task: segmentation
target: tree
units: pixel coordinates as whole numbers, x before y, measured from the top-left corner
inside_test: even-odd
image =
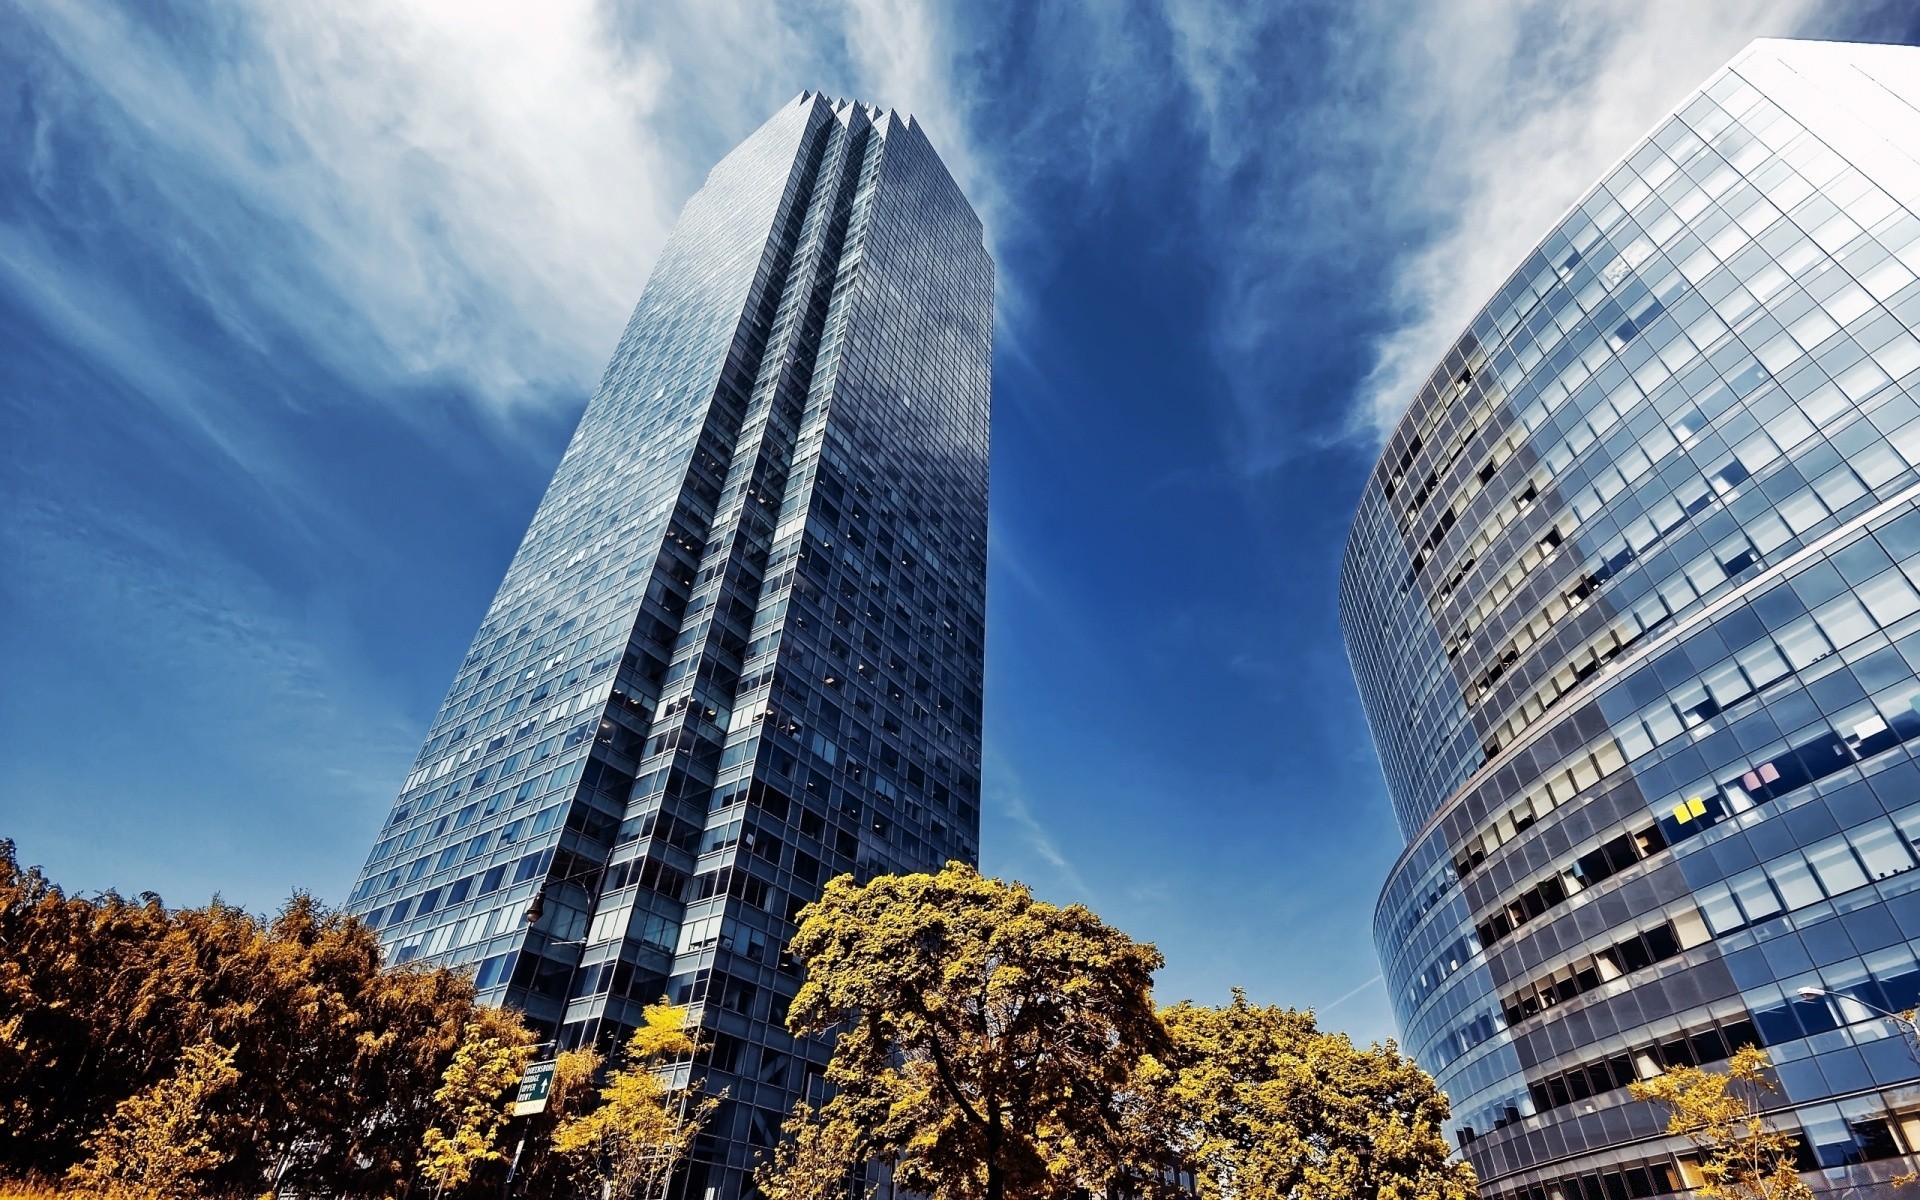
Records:
[[[186,1049],[175,1072],[145,1091],[119,1103],[110,1122],[88,1142],[93,1156],[70,1170],[69,1179],[82,1189],[132,1200],[172,1200],[199,1195],[206,1177],[223,1159],[212,1133],[211,1101],[217,1094],[231,1090],[239,1078],[232,1049],[202,1042]]]
[[[1321,1200],[1468,1200],[1475,1195],[1475,1176],[1465,1163],[1451,1162],[1441,1127],[1449,1112],[1446,1098],[1428,1075],[1389,1044],[1359,1050],[1346,1035],[1320,1031],[1311,1012],[1251,1005],[1237,989],[1231,1004],[1219,1009],[1183,1003],[1160,1012],[1171,1043],[1165,1059],[1142,1073],[1141,1138],[1147,1159],[1136,1188],[1209,1200],[1278,1200],[1303,1196]],[[1183,1175],[1192,1177],[1191,1191],[1169,1186]]]
[[[700,1046],[696,1036],[686,1028],[688,1009],[659,1002],[644,1009],[643,1022],[626,1043],[624,1066],[612,1072],[600,1093],[601,1105],[586,1114],[562,1123],[553,1134],[554,1149],[600,1181],[603,1195],[621,1200],[640,1195],[659,1196],[719,1101],[719,1096],[695,1098],[660,1079],[660,1072],[677,1061],[692,1056]]]
[[[1674,1068],[1652,1079],[1628,1085],[1634,1098],[1653,1102],[1668,1109],[1668,1133],[1688,1139],[1700,1151],[1702,1184],[1695,1193],[1711,1200],[1811,1200],[1814,1194],[1800,1177],[1794,1163],[1797,1139],[1774,1129],[1763,1114],[1762,1099],[1776,1090],[1766,1073],[1770,1062],[1762,1050],[1747,1046],[1733,1055],[1723,1073],[1692,1067]]]
[[[576,1159],[555,1153],[553,1142],[557,1129],[583,1115],[597,1097],[592,1086],[601,1066],[601,1057],[591,1045],[561,1053],[556,1057],[545,1110],[524,1119],[516,1139],[524,1147],[515,1186],[515,1195],[527,1200],[569,1200],[590,1190],[580,1163]]]
[[[397,1195],[417,1170],[423,1137],[441,1116],[434,1097],[470,1023],[519,1024],[519,1017],[478,1006],[471,981],[457,969],[383,966],[379,941],[362,923],[297,894],[271,922],[216,901],[202,908],[169,909],[156,895],[69,897],[35,868],[20,868],[11,843],[0,839],[0,1093],[0,1173],[60,1172],[93,1154],[88,1141],[114,1121],[121,1103],[149,1093],[176,1072],[189,1048],[209,1042],[231,1050],[235,1081],[205,1095],[208,1134],[219,1157],[201,1184],[210,1193],[256,1194],[268,1188],[345,1198]]]
[[[524,1073],[531,1046],[531,1034],[520,1024],[484,1019],[469,1024],[433,1098],[443,1118],[428,1128],[423,1139],[422,1175],[432,1187],[436,1200],[450,1189],[458,1189],[470,1179],[477,1164],[505,1159],[496,1142],[508,1115],[504,1094]]]
[[[1159,952],[1103,924],[1084,906],[1058,907],[1036,900],[1024,886],[983,877],[957,861],[937,874],[881,877],[861,886],[845,875],[830,882],[820,900],[804,909],[792,950],[807,963],[807,978],[790,1009],[788,1028],[797,1035],[839,1033],[826,1078],[837,1092],[818,1109],[802,1107],[786,1125],[792,1137],[760,1173],[759,1185],[772,1200],[813,1200],[846,1193],[848,1180],[870,1159],[892,1164],[899,1188],[942,1200],[1067,1197],[1083,1191],[1099,1194],[1126,1175],[1135,1158],[1129,1113],[1136,1067],[1166,1044],[1151,1001],[1151,974],[1163,964]]]

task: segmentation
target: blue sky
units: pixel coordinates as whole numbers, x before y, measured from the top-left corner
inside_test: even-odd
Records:
[[[983,866],[1096,910],[1168,955],[1161,994],[1219,1001],[1238,983],[1260,1000],[1313,1006],[1363,1039],[1392,1032],[1368,933],[1374,891],[1400,847],[1339,642],[1334,583],[1351,508],[1380,436],[1432,359],[1546,226],[1661,114],[1754,35],[1920,40],[1920,22],[1901,4],[1533,4],[1515,0],[1239,5],[1203,0],[1083,6],[901,0],[522,5],[214,0],[165,6],[20,0],[0,10],[0,831],[65,884],[271,908],[297,886],[337,899],[348,887],[681,203],[717,157],[802,88],[856,96],[916,113],[985,217],[999,267]]]

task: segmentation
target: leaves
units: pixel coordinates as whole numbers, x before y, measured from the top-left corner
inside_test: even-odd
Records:
[[[1165,1179],[1188,1174],[1199,1200],[1313,1197],[1317,1200],[1386,1197],[1402,1200],[1467,1200],[1476,1193],[1471,1168],[1448,1161],[1449,1149],[1441,1130],[1449,1106],[1430,1078],[1391,1044],[1359,1049],[1345,1035],[1319,1031],[1310,1012],[1252,1005],[1236,990],[1232,1004],[1219,1010],[1183,1003],[1161,1011],[1172,1045],[1163,1062],[1142,1073],[1141,1146],[1168,1169],[1148,1172],[1140,1184],[1174,1196]]]
[[[1664,1106],[1669,1112],[1668,1133],[1689,1139],[1701,1152],[1700,1172],[1703,1182],[1695,1194],[1714,1200],[1812,1200],[1813,1192],[1801,1179],[1795,1167],[1796,1138],[1773,1129],[1763,1114],[1762,1099],[1776,1089],[1766,1075],[1770,1063],[1763,1051],[1749,1046],[1736,1052],[1723,1073],[1692,1067],[1674,1068],[1650,1080],[1629,1084],[1632,1096]]]
[[[1105,925],[1083,906],[1057,907],[1035,900],[1027,890],[953,862],[936,875],[835,880],[804,914],[793,948],[809,971],[788,1018],[792,1033],[838,1035],[826,1078],[838,1091],[820,1107],[802,1106],[786,1126],[791,1136],[756,1180],[768,1200],[828,1200],[874,1182],[870,1163],[887,1167],[899,1189],[943,1200],[1059,1200],[1087,1194],[1213,1200],[1470,1200],[1476,1187],[1471,1168],[1451,1161],[1441,1130],[1449,1108],[1429,1077],[1391,1045],[1358,1050],[1345,1036],[1318,1031],[1311,1013],[1253,1006],[1239,993],[1224,1010],[1182,1004],[1156,1012],[1150,990],[1160,954]]]
[[[1102,1191],[1128,1170],[1128,1091],[1138,1062],[1164,1043],[1150,995],[1152,973],[1163,964],[1158,952],[1103,924],[1083,906],[1057,907],[1034,899],[1025,886],[984,878],[966,864],[950,863],[938,875],[882,876],[863,886],[839,877],[805,913],[792,949],[807,962],[808,976],[791,1007],[788,1026],[796,1034],[839,1032],[827,1079],[838,1092],[819,1109],[803,1109],[787,1126],[795,1138],[759,1182],[773,1200],[806,1200],[837,1193],[866,1157],[895,1162],[898,1187],[942,1200],[999,1200],[1004,1195],[1050,1197]]]
[[[425,1131],[421,1175],[432,1185],[435,1198],[468,1182],[477,1164],[505,1159],[495,1143],[508,1116],[506,1093],[519,1080],[528,1062],[532,1036],[522,1025],[486,1016],[469,1024],[433,1098],[443,1119]]]
[[[0,841],[0,1071],[0,1173],[58,1172],[97,1155],[101,1131],[126,1124],[125,1103],[182,1093],[165,1091],[199,1046],[225,1047],[235,1076],[230,1084],[195,1092],[200,1130],[218,1156],[195,1185],[212,1194],[258,1194],[271,1186],[302,1194],[381,1196],[399,1193],[418,1168],[427,1129],[445,1118],[436,1096],[469,1029],[477,1024],[505,1043],[525,1040],[518,1017],[479,1007],[465,975],[448,969],[382,969],[379,942],[360,923],[297,894],[270,923],[218,901],[199,909],[169,909],[156,897],[69,897],[36,870],[19,867],[10,842]]]
[[[174,1073],[145,1091],[118,1103],[112,1120],[88,1142],[93,1156],[69,1172],[69,1178],[78,1188],[131,1200],[173,1200],[201,1195],[201,1185],[222,1159],[213,1130],[212,1099],[233,1089],[240,1076],[233,1064],[236,1051],[206,1042],[187,1048]]]
[[[578,1171],[604,1183],[607,1195],[617,1198],[662,1194],[674,1169],[684,1160],[696,1136],[719,1102],[719,1097],[696,1097],[661,1080],[662,1069],[697,1052],[698,1038],[687,1028],[688,1009],[657,1002],[644,1010],[642,1025],[634,1030],[626,1046],[626,1065],[612,1072],[600,1093],[600,1106],[560,1124],[551,1139],[556,1152],[573,1161]]]

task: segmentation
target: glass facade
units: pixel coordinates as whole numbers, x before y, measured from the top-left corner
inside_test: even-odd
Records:
[[[1447,352],[1394,431],[1361,499],[1343,568],[1341,605],[1349,652],[1407,847],[1383,887],[1374,933],[1406,1046],[1454,1098],[1451,1132],[1494,1198],[1584,1200],[1683,1190],[1694,1165],[1651,1106],[1630,1101],[1625,1084],[1677,1064],[1717,1064],[1742,1043],[1766,1047],[1784,1089],[1776,1122],[1803,1135],[1803,1166],[1819,1190],[1883,1187],[1920,1147],[1920,1068],[1894,1025],[1876,1012],[1920,1002],[1920,426],[1920,49],[1764,40],[1753,44],[1677,108],[1549,232]]]
[[[979,221],[916,123],[893,112],[804,93],[720,162],[684,210],[352,892],[349,907],[377,929],[391,960],[470,965],[485,999],[516,1005],[564,1046],[621,1038],[661,995],[694,1006],[711,1048],[681,1069],[727,1095],[680,1185],[685,1195],[730,1200],[798,1097],[817,1092],[828,1047],[789,1038],[781,1027],[799,972],[782,954],[797,912],[832,876],[935,869],[949,858],[977,862],[993,269]]]

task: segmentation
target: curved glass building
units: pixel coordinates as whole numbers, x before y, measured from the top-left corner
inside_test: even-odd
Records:
[[[1920,1003],[1920,339],[1920,49],[1757,41],[1683,103],[1551,229],[1445,354],[1393,433],[1358,505],[1340,593],[1349,652],[1406,844],[1379,897],[1374,933],[1406,1046],[1454,1098],[1452,1133],[1491,1196],[1596,1200],[1677,1192],[1689,1184],[1688,1152],[1624,1086],[1677,1064],[1716,1064],[1742,1043],[1766,1047],[1783,1088],[1776,1123],[1802,1136],[1803,1166],[1822,1191],[1884,1185],[1920,1147],[1920,1067],[1886,1011]]]

